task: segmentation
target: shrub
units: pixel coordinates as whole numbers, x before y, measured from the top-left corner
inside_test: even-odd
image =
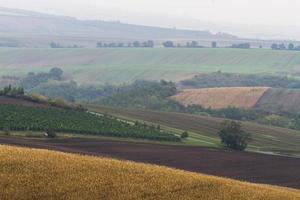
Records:
[[[184,139],[188,138],[189,136],[188,132],[184,131],[186,132],[184,132],[181,134],[181,138]]]
[[[9,128],[5,128],[3,129],[3,133],[5,136],[9,136],[10,134],[10,129]]]
[[[48,138],[53,138],[57,137],[56,133],[52,130],[48,130],[50,129],[46,130],[46,134]]]
[[[240,122],[225,120],[222,124],[222,126],[219,132],[219,135],[221,139],[222,144],[223,144],[228,147],[235,150],[239,150],[242,151],[246,149],[247,145],[248,142],[251,138],[250,134],[247,133],[242,130]]]

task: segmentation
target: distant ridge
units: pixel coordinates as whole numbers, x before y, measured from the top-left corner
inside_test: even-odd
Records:
[[[154,27],[139,25],[128,24],[117,21],[80,20],[75,18],[69,17],[52,15],[18,9],[6,8],[0,7],[0,43],[4,43],[12,40],[20,46],[42,46],[52,41],[67,41],[71,43],[80,42],[84,45],[92,43],[94,45],[95,41],[103,39],[124,41],[125,40],[193,40],[202,40],[206,39],[215,40],[226,40],[239,39],[233,35],[222,33],[213,34],[208,31],[202,31],[168,28]]]

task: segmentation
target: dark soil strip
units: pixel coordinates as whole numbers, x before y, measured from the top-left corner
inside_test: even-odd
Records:
[[[0,137],[0,144],[6,144],[29,147],[50,149],[66,152],[77,153],[100,156],[107,156],[115,158],[162,165],[194,172],[199,172],[207,174],[225,177],[256,183],[261,183],[284,186],[300,189],[300,159],[285,157],[243,152],[234,152],[208,149],[197,147],[174,146],[147,144],[128,142],[90,139],[81,139],[77,138],[65,139],[39,139],[12,137]]]

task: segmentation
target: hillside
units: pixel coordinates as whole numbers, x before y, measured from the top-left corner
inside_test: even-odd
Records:
[[[288,75],[299,76],[300,52],[292,51],[277,51],[258,49],[245,50],[239,49],[211,49],[207,48],[201,49],[174,49],[158,48],[150,49],[136,48],[98,49],[32,49],[0,48],[0,75],[24,75],[32,71],[34,72],[47,71],[56,66],[61,68],[70,77],[80,84],[102,84],[107,83],[118,84],[131,82],[138,79],[146,79],[159,80],[163,79],[177,81],[191,78],[196,74],[203,72],[215,72],[219,70],[223,72],[259,74]]]
[[[124,161],[120,161],[103,158],[99,158],[54,152],[43,150],[36,150],[4,146],[0,146],[0,177],[0,187],[3,189],[0,195],[1,199],[55,199],[59,198],[70,199],[101,199],[109,197],[109,199],[151,199],[155,198],[164,199],[222,199],[226,200],[237,199],[254,200],[299,199],[300,195],[299,191],[290,189],[260,185],[251,184],[198,174],[185,172],[157,166],[140,164]]]
[[[92,111],[102,113],[108,113],[112,115],[131,120],[142,120],[150,123],[159,124],[172,130],[172,129],[189,131],[191,144],[211,146],[212,144],[219,145],[220,143],[218,135],[219,128],[224,119],[196,115],[176,113],[166,112],[159,112],[140,109],[133,109],[111,108],[91,105],[87,107]],[[281,154],[300,155],[300,148],[299,144],[300,140],[300,135],[299,131],[289,129],[270,126],[255,124],[257,123],[242,122],[242,126],[245,131],[251,134],[253,139],[250,143],[248,150],[264,152],[271,152]]]
[[[300,111],[300,103],[299,105],[300,99],[300,90],[292,89],[279,89],[274,88],[267,90],[262,97],[257,103],[255,107],[255,108],[273,112],[278,113],[299,113]]]
[[[117,21],[80,20],[75,18],[60,16],[55,16],[47,14],[15,9],[5,8],[0,8],[0,44],[5,44],[13,46],[42,47],[49,47],[49,45],[52,41],[59,42],[64,45],[72,45],[76,44],[82,46],[95,47],[98,40],[118,41],[141,40],[148,40],[187,39],[199,39],[214,40],[218,39],[223,40],[225,39],[230,40],[239,38],[226,34],[213,34],[207,31],[200,31],[184,30],[169,28],[163,28],[128,24]]]
[[[206,108],[218,109],[230,107],[244,108],[245,109],[253,108],[259,100],[269,88],[263,87],[234,87],[230,88],[217,88],[195,89],[187,89],[180,92],[174,96],[170,98],[181,103],[186,106],[191,105],[200,105]]]
[[[255,109],[265,111],[269,113],[291,113],[295,114],[299,113],[300,109],[299,103],[300,101],[300,90],[298,89],[272,88],[262,87],[223,87],[219,88],[214,88],[192,89],[185,89],[181,91],[177,94],[170,98],[186,106],[195,104],[196,105],[200,105],[206,108],[219,109],[226,108],[230,106],[239,108],[248,109],[254,108]]]
[[[105,115],[98,115],[70,107],[60,107],[52,106],[50,100],[48,104],[42,104],[38,102],[34,102],[16,97],[12,98],[10,97],[0,96],[0,130],[10,133],[10,131],[39,131],[46,132],[53,131],[61,133],[70,133],[88,135],[92,135],[127,138],[144,139],[160,141],[180,142],[180,138],[173,134],[165,132],[155,127],[144,125],[140,123],[131,124]]]

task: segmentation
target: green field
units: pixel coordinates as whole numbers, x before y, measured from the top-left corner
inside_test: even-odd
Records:
[[[191,137],[189,139],[188,144],[213,147],[220,145],[220,143],[217,132],[218,133],[220,126],[224,119],[196,115],[176,113],[160,112],[137,109],[131,109],[113,108],[91,105],[87,107],[92,111],[101,113],[105,113],[105,112],[118,117],[134,120],[140,120],[156,124],[160,124],[164,128],[184,131],[189,131]],[[285,154],[289,155],[300,156],[300,148],[299,144],[300,140],[300,132],[289,129],[270,126],[255,124],[257,123],[242,122],[242,126],[244,130],[252,135],[252,140],[247,150],[268,153]]]
[[[209,48],[199,49],[176,49],[156,48],[152,49],[134,48],[130,49],[126,48],[106,49],[29,49],[7,48],[0,48],[0,75],[21,75],[31,71],[47,71],[53,67],[60,67],[69,75],[80,83],[98,83],[96,84],[110,83],[117,84],[126,82],[130,82],[137,79],[151,79],[158,80],[163,79],[176,81],[188,78],[199,72],[214,72],[220,70],[223,72],[248,73],[258,73],[288,75],[298,76],[300,71],[300,52],[292,51],[277,51],[262,49],[252,49],[248,50],[238,49],[213,49]]]
[[[132,124],[108,117],[109,116],[102,116],[80,111],[62,109],[26,107],[27,106],[8,105],[0,104],[0,130],[13,131],[45,131],[50,130],[67,133],[75,133],[91,135],[107,136],[129,138],[145,139],[161,141],[179,142],[180,138],[172,134],[161,131],[154,127],[147,126],[142,124]]]

